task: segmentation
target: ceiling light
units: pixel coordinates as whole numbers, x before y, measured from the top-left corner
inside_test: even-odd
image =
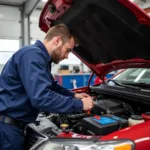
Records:
[[[45,3],[49,0],[42,0],[42,2],[46,2]]]

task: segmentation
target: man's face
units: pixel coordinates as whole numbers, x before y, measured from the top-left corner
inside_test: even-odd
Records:
[[[70,53],[74,46],[74,40],[72,37],[71,39],[66,42],[67,43],[62,44],[54,49],[51,54],[51,58],[54,63],[57,64],[61,61],[68,58],[69,53]],[[59,40],[61,40],[60,38]]]

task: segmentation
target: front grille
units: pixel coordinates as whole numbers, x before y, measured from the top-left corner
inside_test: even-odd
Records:
[[[28,150],[37,142],[40,135],[38,133],[28,126],[26,129],[25,143],[25,149]]]
[[[27,135],[26,138],[26,142],[25,146],[26,144],[26,149],[28,150],[36,143],[38,139],[37,136],[33,135]]]

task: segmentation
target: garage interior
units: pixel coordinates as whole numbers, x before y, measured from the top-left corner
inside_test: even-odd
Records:
[[[55,109],[51,112],[44,111],[40,110],[36,121],[25,125],[22,129],[26,132],[27,146],[27,150],[46,150],[50,149],[55,150],[61,149],[68,150],[79,150],[83,148],[85,150],[101,150],[104,148],[111,150],[148,150],[150,147],[150,139],[149,135],[150,123],[145,121],[150,121],[150,101],[149,103],[150,95],[150,61],[137,59],[135,56],[133,63],[127,56],[125,64],[123,59],[121,59],[117,62],[106,62],[107,67],[100,66],[98,56],[93,60],[97,63],[88,63],[93,67],[91,67],[96,73],[92,75],[92,70],[87,66],[77,57],[71,52],[68,59],[62,61],[58,64],[52,64],[52,74],[59,84],[69,89],[75,89],[74,91],[81,94],[85,93],[89,94],[92,99],[91,110],[83,110],[79,112],[64,114],[55,113]],[[39,18],[42,11],[47,0],[0,0],[0,75],[4,67],[4,66],[14,53],[22,47],[33,44],[38,40],[43,41],[45,34],[39,27]],[[150,16],[150,0],[129,0],[137,5]],[[147,37],[141,36],[139,26],[140,23],[135,25],[135,37],[140,35],[141,39],[147,41]],[[20,111],[28,111],[28,107],[17,108],[15,113],[20,115]],[[38,109],[36,107],[29,114],[34,115]],[[99,75],[102,73],[109,73],[100,78],[95,75]],[[98,138],[105,141],[100,143],[94,139]],[[69,141],[64,142],[64,137],[70,138]],[[69,99],[71,96],[61,94]],[[92,56],[95,56],[100,53],[95,52]],[[0,86],[0,93],[4,92],[1,87]],[[79,138],[90,140],[88,141],[80,140]],[[111,142],[106,143],[108,139],[111,138]],[[142,122],[144,126],[139,126],[136,124],[141,124]],[[84,54],[87,49],[83,52],[81,47],[82,54]],[[107,68],[111,70],[111,72],[107,72]],[[47,141],[50,137],[53,141]],[[138,63],[141,64],[139,68],[137,67]],[[82,89],[77,89],[75,88],[86,87]],[[76,149],[76,145],[80,147],[79,149]],[[149,43],[146,49],[150,48]],[[92,58],[90,53],[88,58]],[[103,68],[105,72],[100,72]],[[130,80],[130,84],[125,82]],[[114,58],[118,56],[113,54]],[[127,67],[123,68],[125,65],[126,62]],[[40,97],[42,94],[36,94]],[[43,106],[49,106],[48,103]],[[130,52],[131,47],[127,50]],[[113,134],[109,137],[110,132]],[[59,106],[58,102],[55,106]],[[137,132],[137,136],[136,138],[135,132]],[[147,31],[150,31],[147,26]],[[127,53],[124,48],[124,53]],[[56,137],[60,138],[58,141]],[[144,146],[141,144],[146,143]],[[90,85],[88,85],[90,79]],[[28,103],[30,107],[30,101]],[[78,138],[75,140],[72,138]],[[147,145],[148,149],[145,148]],[[100,67],[102,67],[99,72]],[[41,88],[39,84],[39,89]]]

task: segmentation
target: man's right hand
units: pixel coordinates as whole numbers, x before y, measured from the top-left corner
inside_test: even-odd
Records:
[[[86,111],[91,110],[93,108],[94,104],[92,97],[87,97],[82,99],[81,99],[83,103],[83,110]]]

